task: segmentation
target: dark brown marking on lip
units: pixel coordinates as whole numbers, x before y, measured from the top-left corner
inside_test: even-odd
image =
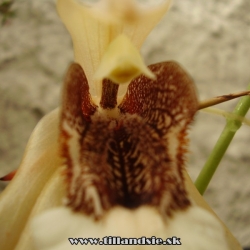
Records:
[[[66,180],[68,184],[72,182],[74,164],[70,150],[69,141],[73,136],[72,131],[74,131],[80,138],[84,138],[85,134],[89,127],[90,117],[96,112],[97,106],[93,104],[89,92],[89,88],[86,77],[80,65],[75,63],[73,63],[69,68],[65,78],[65,82],[62,93],[62,106],[60,127],[59,128],[60,132],[59,141],[61,146],[60,150],[60,154],[61,154],[67,167],[65,172]],[[66,131],[65,126],[67,126],[67,130]]]
[[[85,75],[79,65],[74,64],[69,70],[64,91],[61,123],[60,127],[61,131],[61,152],[67,166],[66,179],[68,185],[67,204],[75,211],[83,212],[97,219],[101,218],[105,212],[115,206],[122,206],[132,209],[144,205],[150,205],[156,207],[163,216],[170,216],[173,211],[184,209],[191,204],[185,189],[183,174],[188,141],[186,134],[188,126],[191,122],[198,106],[193,83],[189,76],[175,62],[167,62],[148,66],[158,78],[155,82],[143,76],[139,77],[130,83],[127,93],[119,107],[121,115],[115,119],[109,118],[103,114],[97,112],[97,107],[92,104]],[[114,106],[114,100],[108,103],[109,97],[104,101],[103,108]],[[110,83],[106,82],[106,93],[114,91],[108,87]]]
[[[166,134],[169,128],[178,124],[182,121],[191,120],[197,110],[198,104],[194,84],[191,78],[176,62],[163,62],[148,66],[150,67],[148,68],[155,74],[157,78],[156,80],[152,80],[142,75],[131,82],[128,88],[128,91],[119,107],[122,113],[138,114],[142,117],[162,135]]]

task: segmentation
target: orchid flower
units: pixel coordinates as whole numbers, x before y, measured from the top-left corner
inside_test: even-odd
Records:
[[[98,2],[70,0],[57,0],[57,6],[59,14],[72,37],[76,61],[70,66],[66,75],[63,90],[61,108],[53,111],[41,120],[32,134],[26,149],[21,165],[12,181],[0,196],[0,249],[36,249],[43,250],[70,249],[71,245],[68,238],[102,238],[106,236],[119,236],[125,238],[155,237],[165,239],[171,237],[180,238],[181,244],[177,249],[241,249],[237,241],[196,190],[185,169],[185,160],[188,144],[187,131],[198,108],[198,102],[193,81],[185,71],[175,62],[166,62],[145,66],[138,50],[148,34],[169,8],[171,1],[165,0],[148,5],[131,0],[102,0]],[[147,246],[129,245],[126,249],[164,249],[176,246],[155,245]],[[88,245],[85,249],[97,249],[98,245]],[[99,245],[103,248],[110,248],[110,245]],[[71,247],[84,247],[79,244]],[[116,250],[122,248],[115,245]]]

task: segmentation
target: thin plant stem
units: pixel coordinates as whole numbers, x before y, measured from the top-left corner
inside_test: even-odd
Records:
[[[195,182],[195,185],[201,195],[203,195],[218,166],[221,160],[232,140],[237,130],[241,127],[242,123],[239,119],[235,119],[231,117],[227,119],[227,123],[211,153],[206,162]],[[248,111],[250,107],[250,96],[243,96],[240,100],[235,108],[233,112],[236,116],[244,117]],[[250,84],[247,89],[250,90]]]
[[[250,97],[250,91],[248,90],[246,91],[242,91],[237,93],[233,93],[220,96],[215,97],[202,101],[199,104],[199,108],[197,109],[202,109],[213,106],[213,105],[217,105],[217,104],[225,102],[242,96],[249,95]]]

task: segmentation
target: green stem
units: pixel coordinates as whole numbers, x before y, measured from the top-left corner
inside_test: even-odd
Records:
[[[195,185],[201,195],[203,195],[218,166],[221,160],[232,140],[235,134],[240,127],[241,127],[242,123],[241,121],[231,118],[229,120],[228,118],[226,125],[210,155],[195,182]],[[248,111],[250,107],[250,96],[246,96],[241,98],[233,112],[235,115],[239,116],[244,117]],[[248,88],[250,91],[250,86],[249,84]]]

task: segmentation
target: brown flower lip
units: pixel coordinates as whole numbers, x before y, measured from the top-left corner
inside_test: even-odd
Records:
[[[162,62],[148,67],[157,76],[156,80],[149,79],[142,75],[132,80],[122,101],[117,106],[117,99],[118,86],[107,79],[103,80],[103,91],[99,106],[95,105],[92,100],[89,91],[88,82],[80,65],[74,63],[69,69],[65,81],[60,128],[60,137],[61,153],[67,167],[65,177],[68,188],[67,195],[67,203],[73,210],[82,212],[99,219],[110,209],[115,206],[121,206],[133,209],[142,205],[150,205],[158,208],[163,217],[171,215],[174,210],[185,209],[191,204],[185,189],[183,174],[185,163],[185,155],[188,142],[186,135],[188,126],[192,121],[198,107],[198,103],[192,80],[176,62]],[[107,110],[118,109],[117,117],[110,117],[99,111],[101,109]]]

